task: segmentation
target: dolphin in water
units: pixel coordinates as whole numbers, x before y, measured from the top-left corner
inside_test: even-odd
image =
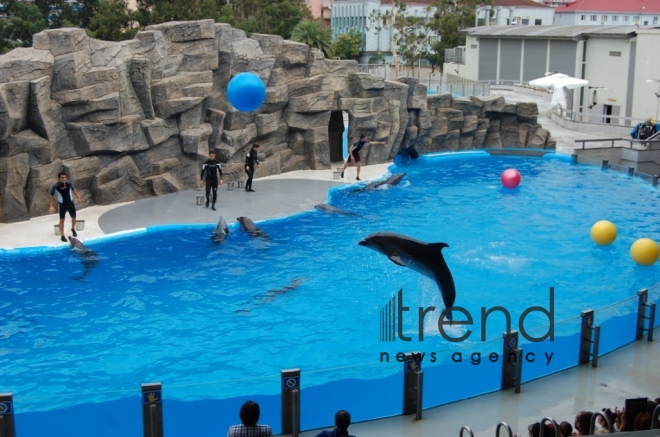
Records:
[[[441,250],[449,245],[443,242],[433,243],[427,243],[399,234],[387,232],[379,232],[368,236],[357,244],[384,254],[394,263],[401,266],[410,268],[434,280],[439,288],[446,309],[451,308],[455,302],[456,294],[455,287],[452,275],[442,255]],[[447,315],[447,319],[451,321],[451,311]]]
[[[216,244],[220,244],[225,241],[226,238],[229,234],[229,230],[226,222],[222,216],[220,216],[218,224],[211,237],[212,242]]]
[[[73,278],[79,280],[83,280],[91,270],[99,261],[98,255],[93,251],[86,247],[80,240],[75,237],[68,236],[69,241],[71,249],[78,254],[85,269],[85,272],[80,276]]]
[[[258,301],[270,302],[276,298],[277,296],[285,294],[298,288],[305,282],[307,281],[307,277],[295,277],[288,285],[282,288],[268,290],[264,295],[260,296],[255,296],[255,301],[257,301],[254,305],[260,302]],[[246,307],[236,311],[239,313],[244,314],[249,313],[249,309],[250,308]]]
[[[382,180],[370,183],[361,190],[372,190],[377,188],[381,186],[394,186],[398,185],[406,174],[407,173],[398,173],[394,174],[385,180]]]
[[[330,213],[334,213],[349,216],[359,216],[359,214],[342,210],[335,207],[326,203],[323,203],[315,205],[315,209],[323,211]]]
[[[242,229],[246,232],[252,237],[259,237],[265,239],[269,239],[269,235],[264,231],[256,226],[252,220],[247,217],[242,216],[237,218],[237,220],[240,224]]]

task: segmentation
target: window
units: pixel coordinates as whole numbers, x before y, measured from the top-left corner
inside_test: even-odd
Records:
[[[476,44],[472,44],[471,47],[471,49],[477,49],[477,45]]]
[[[634,16],[633,19],[634,22],[637,23],[639,22],[639,18],[641,17],[637,16]]]
[[[608,20],[608,16],[607,15],[603,15],[602,17],[602,21],[605,22],[609,21]]]
[[[612,17],[612,21],[614,22],[617,22],[618,21],[618,17],[619,16],[615,15]]]
[[[542,25],[542,20],[540,19],[535,19],[535,25]]]
[[[590,21],[595,21],[593,22],[597,21],[597,15],[591,15],[590,17]]]
[[[658,17],[656,16],[654,17],[653,18],[653,24],[657,24],[658,22]]]
[[[629,20],[629,16],[624,16],[623,19],[624,22],[628,22]]]
[[[616,57],[621,57],[622,52],[618,51],[610,51],[609,54],[609,56]]]
[[[586,21],[586,15],[581,15],[581,16],[580,20],[582,21]]]
[[[522,25],[529,25],[529,19],[522,19]]]

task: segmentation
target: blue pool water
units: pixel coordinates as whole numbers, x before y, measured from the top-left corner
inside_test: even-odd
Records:
[[[543,158],[492,157],[480,152],[425,157],[391,171],[408,173],[399,187],[355,193],[354,186],[331,191],[328,202],[357,216],[334,215],[316,211],[259,223],[271,239],[252,239],[234,224],[225,243],[213,246],[209,238],[214,225],[168,226],[86,242],[101,260],[82,280],[73,279],[84,272],[80,259],[64,247],[0,252],[0,275],[3,279],[0,325],[0,392],[14,392],[18,423],[28,435],[39,435],[40,427],[74,415],[93,422],[104,416],[109,435],[140,435],[139,384],[157,381],[163,382],[166,414],[166,428],[172,435],[187,435],[192,416],[200,434],[236,422],[234,413],[219,422],[197,417],[204,410],[236,410],[247,396],[261,401],[264,421],[279,427],[280,370],[299,367],[303,375],[302,428],[326,427],[336,409],[350,407],[355,421],[401,413],[401,363],[395,362],[397,352],[426,352],[425,385],[443,390],[425,390],[424,406],[428,407],[498,389],[500,366],[485,359],[491,351],[501,355],[504,318],[494,314],[488,321],[483,342],[481,336],[480,308],[506,307],[517,330],[520,314],[531,305],[549,309],[550,286],[554,288],[554,342],[536,343],[522,340],[523,348],[539,358],[525,366],[524,381],[576,365],[580,311],[593,307],[604,336],[603,354],[634,339],[635,292],[660,282],[660,267],[638,267],[629,256],[630,245],[638,238],[660,239],[657,223],[660,193],[646,183],[594,167],[575,165],[554,155]],[[378,231],[396,232],[427,242],[447,242],[443,253],[456,284],[457,303],[475,317],[473,326],[450,326],[447,331],[454,338],[473,331],[466,341],[451,344],[439,334],[436,322],[444,305],[434,282],[357,244],[361,238]],[[410,311],[403,316],[403,333],[413,341],[380,342],[380,311],[400,290]],[[596,247],[588,236],[591,225],[602,218],[614,222],[620,232],[613,246]],[[536,310],[525,321],[525,330],[538,338],[548,331],[548,318]],[[524,182],[515,190],[501,188],[499,174],[511,166],[519,170]],[[437,306],[422,323],[423,340],[419,341],[417,307]],[[451,360],[456,351],[464,354],[461,364]],[[447,369],[464,377],[446,380]],[[657,302],[660,290],[652,289],[651,298]],[[476,352],[481,355],[481,363],[470,362]],[[549,364],[543,354],[554,354]]]

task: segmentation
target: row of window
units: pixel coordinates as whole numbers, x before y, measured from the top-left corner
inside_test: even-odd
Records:
[[[599,15],[590,15],[582,14],[580,17],[580,21],[590,21],[595,22],[599,21]],[[634,16],[624,15],[621,19],[622,22],[631,22],[638,23],[640,19],[640,16]],[[600,16],[600,22],[607,22],[610,20],[610,16],[606,15]],[[617,15],[611,15],[611,22],[619,22],[619,16]],[[657,24],[659,20],[659,16],[655,16],[651,19],[653,24]],[[644,22],[648,25],[648,20]]]

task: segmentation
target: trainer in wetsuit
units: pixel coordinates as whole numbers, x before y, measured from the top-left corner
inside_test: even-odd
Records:
[[[66,242],[67,240],[64,233],[64,225],[66,212],[68,211],[72,221],[72,227],[71,231],[73,236],[77,238],[77,233],[75,229],[76,223],[76,209],[73,199],[73,195],[80,204],[81,199],[71,182],[67,181],[67,176],[65,172],[58,172],[58,182],[54,184],[50,191],[49,204],[49,213],[55,213],[55,200],[57,200],[59,207],[59,217],[60,215],[59,228],[61,237],[61,241]]]
[[[344,172],[350,164],[352,159],[356,162],[357,168],[357,175],[356,180],[360,180],[359,176],[361,167],[361,162],[359,153],[362,148],[367,144],[379,144],[384,145],[387,143],[383,142],[369,141],[366,139],[366,135],[363,134],[358,141],[355,141],[349,150],[349,155],[347,160],[342,170],[341,175],[342,179],[344,176]]]
[[[248,177],[245,187],[245,192],[252,192],[256,191],[252,189],[252,182],[255,170],[256,170],[255,165],[256,163],[256,167],[259,167],[258,154],[258,149],[260,145],[255,143],[247,154],[245,162],[245,170]]]
[[[210,190],[213,189],[212,210],[216,211],[215,204],[217,200],[217,194],[218,184],[222,185],[223,181],[222,178],[222,172],[220,164],[215,159],[216,155],[214,151],[209,151],[209,159],[203,163],[200,178],[200,186],[204,186],[206,183],[206,201],[205,205],[208,209],[209,205]]]

